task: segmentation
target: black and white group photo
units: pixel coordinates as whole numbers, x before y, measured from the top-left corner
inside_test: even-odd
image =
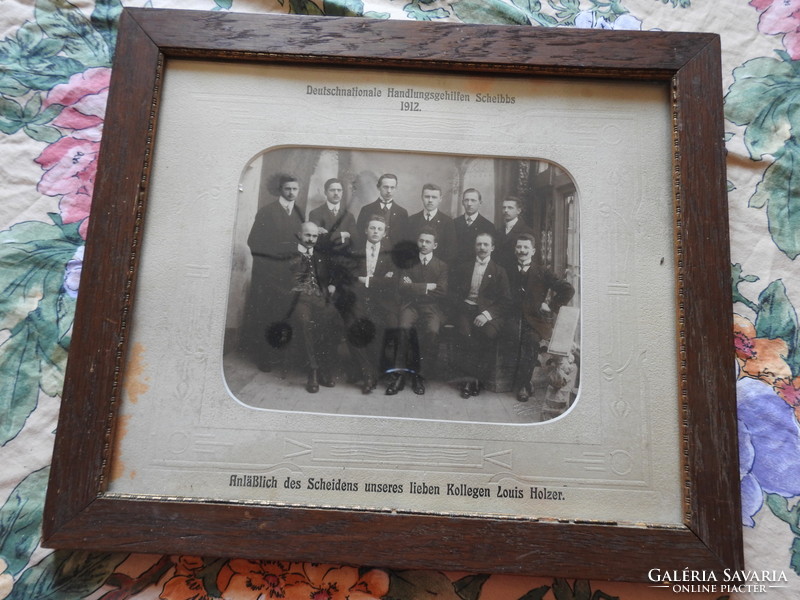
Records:
[[[580,261],[578,196],[575,183],[559,165],[543,160],[325,148],[285,147],[264,151],[244,168],[239,193],[223,358],[224,378],[233,397],[249,406],[268,409],[477,422],[526,423],[546,421],[565,413],[576,400],[580,381]]]

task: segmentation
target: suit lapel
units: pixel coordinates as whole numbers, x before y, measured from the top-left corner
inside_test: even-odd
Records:
[[[495,263],[490,260],[487,266],[482,279],[481,284],[479,288],[479,294],[483,293],[488,285],[489,285],[494,278],[495,272]]]

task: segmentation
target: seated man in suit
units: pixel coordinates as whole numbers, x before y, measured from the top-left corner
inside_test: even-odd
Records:
[[[517,241],[515,251],[517,264],[509,273],[512,295],[512,308],[510,312],[514,325],[519,325],[520,344],[519,359],[514,386],[519,401],[527,401],[531,394],[531,380],[538,358],[540,343],[550,338],[558,310],[571,300],[574,294],[574,288],[567,280],[558,278],[549,270],[540,265],[535,264],[535,238],[529,234],[521,234]]]
[[[481,233],[494,233],[495,229],[493,223],[478,212],[483,201],[480,192],[474,188],[469,188],[462,193],[462,205],[465,213],[453,220],[456,243],[456,249],[450,265],[451,269],[460,262],[474,260],[474,246],[477,235]]]
[[[329,254],[341,254],[349,250],[352,243],[352,238],[356,230],[355,218],[342,203],[344,189],[341,180],[332,177],[324,183],[324,191],[326,198],[326,202],[313,210],[308,215],[309,221],[314,222],[319,228],[320,238],[316,247]]]
[[[446,295],[448,276],[446,263],[433,255],[438,248],[436,233],[433,228],[426,227],[420,231],[417,241],[419,253],[413,265],[399,273],[400,314],[399,318],[400,336],[397,368],[386,390],[386,395],[394,395],[404,388],[405,372],[411,373],[412,389],[416,395],[425,394],[424,377],[429,377],[433,371],[438,348],[439,331],[445,319],[441,304]]]
[[[502,214],[503,222],[498,226],[496,236],[497,249],[493,258],[504,268],[509,272],[516,264],[515,250],[517,238],[524,233],[533,234],[533,230],[522,220],[523,206],[522,200],[516,197],[508,197],[502,203]]]
[[[317,393],[320,384],[327,387],[333,387],[335,383],[332,377],[332,368],[336,351],[336,332],[341,322],[332,302],[332,297],[336,290],[324,254],[313,251],[319,235],[317,225],[312,222],[302,223],[295,251],[284,263],[288,271],[288,281],[290,286],[287,292],[291,296],[290,323],[301,339],[309,370],[306,390],[310,393]]]
[[[339,304],[347,330],[348,347],[363,383],[362,392],[367,395],[377,386],[379,357],[386,347],[385,338],[396,336],[398,311],[397,298],[397,288],[390,248],[385,244],[386,224],[382,216],[374,215],[368,220],[365,232],[366,241],[353,249],[349,274],[343,300]]]
[[[456,332],[458,336],[464,360],[465,379],[462,383],[460,391],[463,398],[478,395],[481,387],[481,379],[486,380],[492,351],[510,301],[509,283],[505,270],[491,258],[495,247],[492,235],[487,233],[477,235],[475,242],[475,261],[460,263],[453,272],[451,283],[451,297],[454,302]]]
[[[408,220],[408,231],[409,239],[417,242],[419,232],[426,227],[431,228],[436,232],[437,248],[437,257],[449,265],[455,252],[455,234],[452,219],[439,210],[442,199],[442,189],[435,184],[427,183],[423,185],[421,196],[423,210],[410,216]]]

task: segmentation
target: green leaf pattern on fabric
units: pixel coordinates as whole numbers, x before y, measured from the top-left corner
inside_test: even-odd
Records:
[[[777,51],[778,58],[762,57],[748,61],[733,71],[734,80],[725,97],[725,117],[737,125],[745,126],[744,142],[752,160],[759,161],[772,156],[773,162],[769,165],[750,200],[750,206],[759,209],[766,208],[770,233],[777,247],[792,260],[800,254],[800,139],[800,61],[792,61],[785,52]]]
[[[102,586],[120,563],[127,557],[123,554],[94,553],[82,551],[74,552],[56,551],[45,558],[38,564],[26,570],[16,582],[8,600],[81,600],[93,593]]]
[[[786,359],[794,376],[800,374],[800,349],[797,344],[800,340],[800,333],[797,314],[787,295],[785,286],[782,280],[775,280],[759,295],[759,309],[755,324],[757,337],[769,339],[780,338],[787,342],[789,353]]]
[[[45,492],[50,469],[49,466],[32,473],[17,485],[0,510],[0,556],[6,561],[9,572],[14,575],[18,574],[29,562],[32,554],[39,543]]]
[[[0,345],[0,446],[15,438],[36,406],[40,393],[55,397],[60,391],[76,300],[63,290],[64,267],[82,243],[77,224],[64,225],[57,219],[55,224],[26,222],[0,233],[0,329],[9,332]],[[62,133],[50,124],[62,110],[60,104],[42,108],[47,91],[92,66],[110,66],[116,40],[116,23],[122,9],[121,0],[97,0],[91,11],[66,0],[35,0],[34,20],[26,22],[0,42],[0,133],[10,135],[21,132],[45,145],[57,141]],[[734,82],[726,96],[726,118],[745,128],[744,143],[753,161],[772,160],[750,199],[750,206],[767,212],[771,234],[777,246],[793,260],[800,252],[800,147],[796,136],[800,119],[800,62],[779,51],[777,57],[753,58],[734,71]],[[84,552],[57,552],[28,568],[40,536],[44,493],[49,467],[34,472],[17,485],[0,510],[0,556],[16,579],[10,600],[81,600],[96,593],[104,583],[131,577],[114,572],[126,556]],[[412,0],[403,7],[408,18],[427,21],[454,17],[466,23],[554,26],[575,24],[576,17],[585,12],[605,17],[610,22],[627,11],[620,0],[548,0],[546,8],[539,0]],[[759,280],[754,275],[743,275],[741,265],[732,265],[734,299],[756,312],[757,336],[784,339],[790,351],[786,359],[796,376],[800,371],[800,337],[797,316],[781,280],[771,282],[754,303],[739,293],[738,285]],[[392,571],[388,599],[401,600],[434,597],[446,600],[479,600],[490,575],[472,575],[453,581],[439,572]],[[388,12],[366,11],[363,0],[277,0],[284,10],[293,14],[390,18]],[[583,580],[554,579],[551,585],[533,587],[519,600],[543,600],[549,593],[557,600],[597,600],[614,598]],[[790,566],[800,574],[800,503],[790,508],[786,498],[768,493],[766,501],[773,513],[788,524],[795,536],[790,555]],[[199,574],[212,596],[218,593],[214,579],[225,559],[218,559]],[[212,0],[215,10],[235,9],[233,0]],[[691,0],[660,0],[674,8],[690,8]]]
[[[23,222],[0,234],[0,330],[10,330],[10,335],[0,346],[0,416],[0,447],[16,436],[37,404],[40,389],[50,397],[60,393],[66,359],[68,339],[66,335],[73,321],[75,300],[67,295],[63,289],[64,267],[82,243],[77,223],[69,225]]]

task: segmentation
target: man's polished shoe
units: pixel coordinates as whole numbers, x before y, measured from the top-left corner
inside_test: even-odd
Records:
[[[465,399],[469,399],[471,396],[471,384],[468,382],[462,382],[460,388],[460,396]]]
[[[319,375],[319,385],[330,388],[335,387],[335,381],[331,375],[325,371],[321,371]]]
[[[413,375],[412,380],[412,390],[415,394],[420,395],[425,395],[425,388],[422,376],[417,375]]]
[[[404,389],[405,385],[405,376],[401,373],[394,373],[391,377],[389,384],[387,386],[385,393],[387,395],[396,395],[400,391]]]
[[[529,400],[530,396],[529,392],[527,388],[527,387],[524,386],[518,390],[516,396],[518,401],[522,402],[526,402]]]
[[[475,396],[479,395],[482,386],[479,380],[475,379],[471,384],[470,389],[470,394],[471,396]]]
[[[306,386],[306,390],[310,393],[317,393],[319,390],[319,385],[317,375],[317,370],[310,370]]]

